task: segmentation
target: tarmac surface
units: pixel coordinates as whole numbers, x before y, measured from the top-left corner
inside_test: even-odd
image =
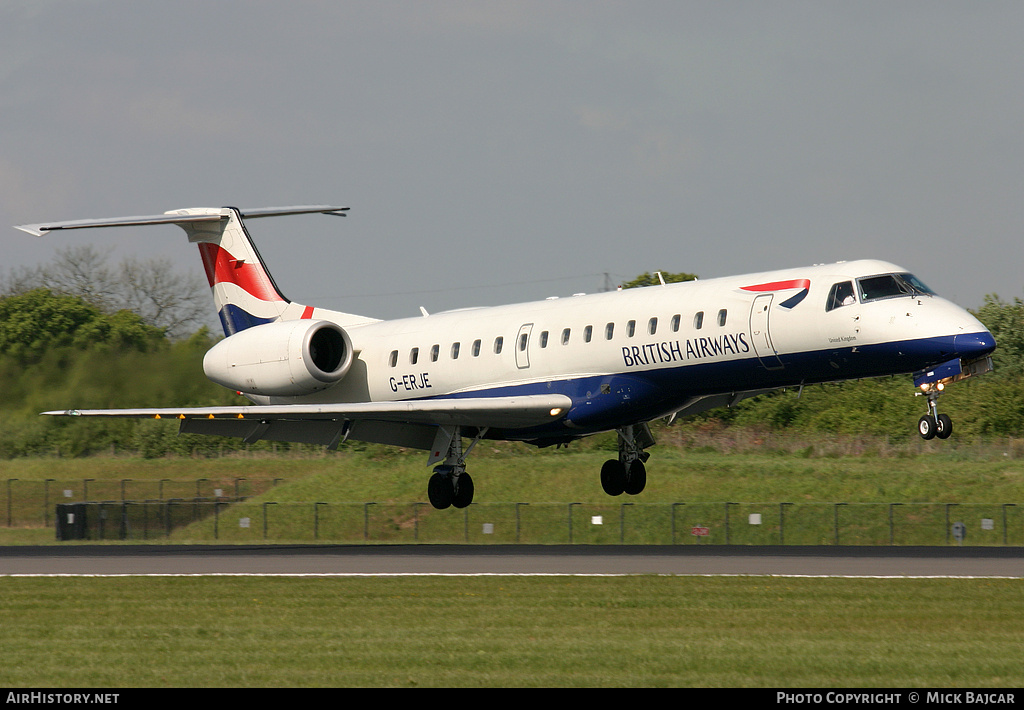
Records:
[[[749,546],[431,545],[315,545],[204,546],[99,544],[75,544],[56,546],[0,546],[0,576],[15,575],[339,575],[707,575],[883,577],[987,577],[1024,578],[1024,547],[935,547]]]

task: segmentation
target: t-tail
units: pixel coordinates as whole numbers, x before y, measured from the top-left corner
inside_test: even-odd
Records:
[[[374,321],[369,318],[296,304],[285,298],[271,276],[247,231],[244,220],[251,218],[317,213],[344,216],[348,208],[319,205],[252,209],[222,208],[195,208],[174,210],[158,215],[58,222],[19,226],[21,230],[39,236],[56,230],[161,224],[176,224],[188,234],[189,241],[198,245],[218,313],[225,335],[229,336],[252,327],[278,321],[318,318],[334,321],[342,325],[354,325]]]

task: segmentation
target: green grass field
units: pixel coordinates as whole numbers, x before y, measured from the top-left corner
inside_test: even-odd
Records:
[[[880,451],[882,443],[859,454],[843,453],[846,449],[864,449],[864,445],[836,442],[835,448],[819,454],[808,448],[779,448],[769,440],[734,453],[660,445],[651,449],[646,490],[636,501],[657,502],[730,500],[745,501],[787,501],[1024,503],[1024,462],[1016,442],[1000,446],[926,446],[923,454],[908,450]],[[87,478],[89,500],[120,499],[123,490],[130,500],[157,496],[158,481],[168,479],[165,496],[209,495],[215,485],[231,491],[235,481],[281,480],[289,485],[275,490],[274,501],[426,501],[426,482],[430,474],[424,452],[369,446],[365,451],[321,452],[307,456],[242,455],[220,458],[180,458],[146,459],[134,457],[34,458],[0,460],[0,502],[6,498],[5,480],[14,479],[13,490],[52,478],[54,491],[70,486],[78,501]],[[539,450],[520,444],[484,442],[469,457],[468,468],[476,483],[476,502],[598,501],[605,498],[598,479],[602,462],[615,454],[596,437],[566,450]]]
[[[566,505],[577,502],[573,542],[668,544],[693,541],[674,539],[666,517],[680,513],[680,525],[711,524],[716,536],[707,542],[723,543],[723,502],[732,501],[732,544],[778,544],[781,507],[787,517],[786,544],[835,544],[834,519],[842,521],[841,544],[949,544],[946,519],[950,505],[972,525],[968,544],[1022,544],[1024,540],[1024,466],[1015,446],[927,448],[924,454],[859,445],[860,454],[841,453],[855,446],[833,441],[833,449],[819,453],[803,447],[780,448],[775,442],[751,443],[741,454],[657,445],[648,464],[648,485],[642,496],[610,498],[602,493],[597,473],[609,453],[598,440],[579,450],[537,450],[514,444],[481,444],[469,460],[477,491],[470,529],[477,534],[481,523],[498,522],[496,535],[471,537],[473,542],[568,542]],[[422,453],[372,446],[365,450],[301,456],[246,455],[213,459],[105,457],[78,459],[19,459],[0,461],[0,544],[54,544],[53,505],[86,499],[108,501],[206,497],[239,493],[250,498],[246,505],[219,509],[226,519],[214,534],[213,521],[174,532],[176,542],[362,541],[364,503],[375,502],[370,512],[382,520],[370,542],[464,542],[462,511],[432,511],[426,503],[426,482],[430,472]],[[636,504],[627,515],[631,528],[620,536],[618,520],[624,503]],[[516,538],[513,516],[523,514],[527,536]],[[896,534],[890,533],[888,504],[898,504]],[[752,512],[764,516],[759,527],[737,524]],[[587,522],[597,513],[609,522],[600,530]],[[314,531],[314,502],[330,503],[318,510],[319,532]],[[252,518],[252,528],[239,528],[240,518]],[[268,512],[269,531],[263,530],[263,514]],[[414,516],[424,523],[414,535]],[[834,503],[849,503],[835,513]],[[517,511],[512,503],[530,503]],[[981,519],[994,521],[984,530]]]
[[[571,577],[235,578],[0,578],[0,685],[10,687],[405,687],[634,686],[777,687],[1020,687],[1024,680],[1024,580],[720,578],[638,576],[610,578]],[[1024,467],[1014,450],[955,448],[920,455],[876,450],[858,454],[754,447],[734,454],[661,446],[650,461],[648,489],[636,502],[714,501],[813,502],[1011,504],[1024,507]],[[164,494],[188,496],[237,481],[283,481],[252,499],[286,505],[302,501],[423,502],[428,471],[421,454],[372,447],[365,451],[306,457],[257,456],[215,459],[19,459],[0,462],[0,485],[11,479],[13,527],[0,527],[0,544],[54,543],[53,528],[42,526],[40,483],[51,478],[51,492],[88,485],[89,498],[150,497],[163,480]],[[481,508],[501,502],[603,501],[596,473],[608,453],[597,445],[578,451],[536,451],[509,444],[479,450],[471,462]],[[1,515],[8,500],[0,487]]]
[[[1022,580],[907,580],[665,577],[639,576],[608,578],[561,577],[451,578],[0,578],[0,686],[15,687],[476,687],[566,686],[841,687],[1020,687],[1024,681],[1024,621]]]

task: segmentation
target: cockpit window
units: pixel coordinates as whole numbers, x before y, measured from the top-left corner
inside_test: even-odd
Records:
[[[852,281],[847,281],[834,284],[830,291],[826,305],[826,311],[830,311],[843,306],[854,304],[856,300]]]
[[[888,274],[858,279],[858,284],[862,300],[867,301],[905,296],[934,295],[934,292],[914,276],[908,273]]]
[[[898,276],[913,288],[917,294],[932,295],[936,295],[935,292],[926,285],[915,276],[909,273],[903,273]]]

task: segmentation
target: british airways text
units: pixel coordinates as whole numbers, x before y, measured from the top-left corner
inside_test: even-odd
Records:
[[[740,354],[750,352],[751,348],[746,339],[746,333],[741,332],[734,334],[726,334],[716,337],[704,337],[689,339],[682,341],[664,341],[636,346],[621,347],[625,367],[644,366],[688,360],[702,359],[727,354]]]

